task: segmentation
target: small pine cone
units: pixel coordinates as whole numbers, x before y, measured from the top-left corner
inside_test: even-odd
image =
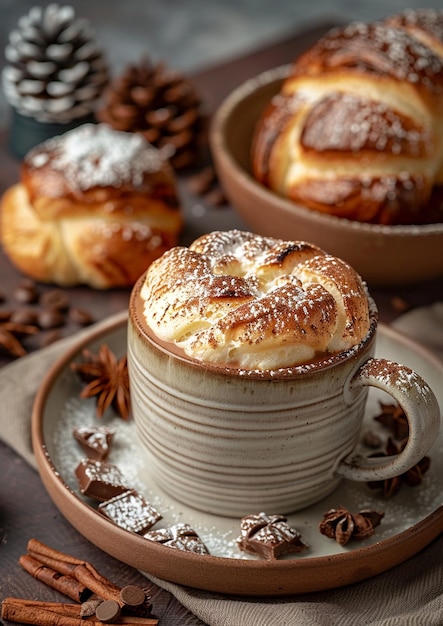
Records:
[[[17,28],[10,33],[9,42],[5,50],[5,56],[8,63],[2,73],[2,80],[5,96],[11,106],[23,115],[32,117],[39,121],[64,124],[91,114],[98,99],[108,81],[107,65],[101,51],[95,41],[95,33],[86,20],[76,18],[73,7],[50,4],[44,8],[35,7],[19,20]]]
[[[191,82],[177,71],[170,70],[162,63],[153,66],[147,58],[142,58],[141,63],[128,65],[121,75],[112,82],[105,95],[105,104],[97,115],[99,120],[117,130],[129,132],[140,132],[153,145],[164,152],[175,170],[180,170],[194,165],[198,160],[203,143],[206,124],[202,111],[201,102]]]

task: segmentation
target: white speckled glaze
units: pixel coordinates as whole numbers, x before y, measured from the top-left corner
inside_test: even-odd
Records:
[[[155,480],[172,497],[204,512],[237,517],[259,511],[282,514],[301,509],[319,501],[335,489],[343,476],[360,481],[385,479],[402,473],[415,464],[429,450],[437,435],[439,427],[439,408],[435,396],[423,379],[406,367],[381,359],[373,359],[377,324],[376,308],[372,304],[371,329],[359,346],[347,352],[313,364],[265,373],[209,366],[171,352],[157,342],[147,329],[138,300],[142,277],[134,288],[131,297],[128,333],[128,362],[135,424]],[[407,411],[410,429],[409,443],[399,456],[374,459],[362,459],[355,455],[369,385],[385,390]]]

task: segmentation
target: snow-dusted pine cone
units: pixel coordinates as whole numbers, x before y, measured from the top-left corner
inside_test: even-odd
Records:
[[[10,33],[9,42],[5,50],[5,56],[8,63],[2,72],[2,80],[5,96],[11,106],[22,115],[32,117],[41,122],[66,123],[92,113],[97,100],[108,80],[107,64],[102,53],[95,40],[95,33],[87,20],[76,18],[74,10],[71,6],[60,6],[56,4],[50,4],[45,7],[34,7],[18,21],[17,28]]]
[[[97,115],[100,121],[108,124],[115,129],[128,132],[140,132],[153,145],[167,154],[174,169],[178,170],[194,165],[198,160],[205,135],[206,121],[202,111],[202,103],[191,81],[179,72],[168,68],[162,62],[154,65],[145,57],[138,63],[129,64],[124,70],[122,74],[111,83],[104,96],[104,105]]]

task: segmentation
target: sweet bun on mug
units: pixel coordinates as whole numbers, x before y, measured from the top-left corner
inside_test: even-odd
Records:
[[[132,285],[154,259],[176,244],[183,222],[173,171],[160,152],[139,135],[116,131],[105,125],[87,124],[42,143],[27,154],[22,164],[20,182],[6,191],[1,202],[1,241],[5,252],[13,263],[25,274],[39,281],[68,286],[83,284],[100,289]]]
[[[205,362],[249,369],[276,369],[311,362],[351,348],[361,342],[368,332],[370,323],[369,301],[365,285],[355,270],[343,261],[306,242],[275,239],[237,230],[212,232],[199,238],[188,247],[174,247],[151,264],[144,277],[140,295],[143,302],[144,320],[153,334],[163,341],[172,342],[192,358]]]

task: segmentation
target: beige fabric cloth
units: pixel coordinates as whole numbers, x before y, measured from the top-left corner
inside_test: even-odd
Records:
[[[236,598],[190,589],[150,577],[155,583],[171,592],[179,601],[208,625],[215,626],[443,626],[443,537],[441,537],[414,558],[382,575],[355,585],[331,591],[276,599]],[[0,370],[0,437],[35,468],[30,435],[30,419],[34,397],[42,378],[51,364],[74,344],[94,330],[102,328],[123,316],[118,314],[77,334],[18,360]],[[432,307],[417,310],[403,316],[394,324],[396,328],[426,344],[443,358],[443,303],[438,303]]]

